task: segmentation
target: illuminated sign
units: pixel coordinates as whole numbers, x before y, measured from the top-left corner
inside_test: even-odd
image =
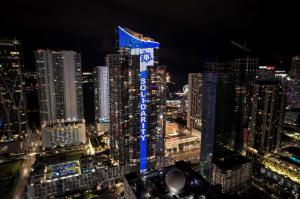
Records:
[[[140,154],[140,172],[146,171],[147,167],[147,126],[148,118],[147,101],[148,103],[147,94],[148,92],[147,87],[147,83],[148,73],[147,66],[154,65],[154,48],[159,48],[159,43],[154,41],[150,40],[150,38],[143,37],[142,35],[137,33],[131,34],[123,28],[118,27],[119,40],[119,48],[130,48],[131,55],[140,55],[140,102],[139,106],[140,110],[140,134],[139,138]]]
[[[274,70],[275,68],[275,66],[259,66],[259,69],[261,69]]]

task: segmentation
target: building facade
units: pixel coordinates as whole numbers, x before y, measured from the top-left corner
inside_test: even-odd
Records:
[[[165,129],[164,114],[166,82],[165,77],[166,72],[165,67],[158,65],[158,52],[159,44],[151,39],[128,29],[118,28],[118,53],[107,55],[106,60],[106,64],[109,69],[109,82],[111,137],[111,141],[112,157],[117,160],[120,164],[130,164],[134,166],[140,166],[140,170],[143,171],[147,169],[147,164],[151,162],[155,162],[156,156],[164,154],[164,135]]]
[[[42,135],[42,146],[45,148],[51,148],[61,146],[61,147],[66,146],[75,145],[86,144],[87,140],[86,135],[86,129],[85,122],[59,122],[55,124],[47,125],[43,126],[41,131]]]
[[[250,188],[251,184],[252,172],[252,162],[248,159],[242,156],[232,156],[232,157],[225,159],[214,161],[212,165],[212,178],[211,180],[214,185],[221,185],[221,192],[225,194],[230,194],[241,193],[246,191]]]
[[[299,92],[300,86],[300,56],[296,56],[292,58],[292,63],[291,67],[290,76],[292,80],[291,89],[292,96],[291,96],[290,100],[292,107],[299,109],[300,107],[300,90]]]
[[[241,86],[240,77],[229,65],[218,63],[210,63],[205,65],[205,71],[203,77],[203,99],[202,120],[203,122],[201,134],[200,173],[208,179],[210,178],[211,170],[211,162],[213,158],[221,158],[229,156],[236,153],[240,153],[243,147],[243,122],[245,111],[244,103],[245,97],[245,88]]]
[[[37,50],[35,53],[36,68],[38,73],[39,93],[40,114],[41,124],[52,123],[62,119],[69,121],[77,121],[83,119],[83,99],[82,92],[81,69],[81,57],[79,53],[72,51],[63,51],[41,50]]]
[[[245,110],[244,119],[243,124],[244,122],[244,127],[247,128],[251,110],[250,103],[250,99],[252,95],[252,88],[251,90],[252,85],[255,81],[258,75],[258,69],[259,71],[258,62],[258,58],[245,57],[247,58],[237,59],[234,62],[235,68],[235,72],[237,72],[240,76],[241,85],[245,90],[245,95],[244,106]]]
[[[251,99],[252,103],[251,114],[249,125],[250,134],[248,143],[248,147],[252,153],[253,152],[261,154],[273,151],[279,147],[282,130],[283,113],[284,99],[284,91],[283,87],[279,81],[257,81],[253,86],[253,95]]]
[[[24,134],[27,128],[27,117],[26,104],[24,98],[24,86],[23,75],[24,69],[22,61],[22,57],[21,44],[19,40],[13,39],[0,39],[0,104],[0,136],[2,139],[11,138],[15,135],[20,135]]]
[[[248,58],[237,59],[234,61],[235,67],[235,71],[240,73],[241,77],[241,81],[245,84],[243,85],[250,86],[255,80],[257,75],[258,69],[258,58],[254,58],[246,57]]]
[[[124,166],[109,166],[100,160],[95,158],[95,156],[83,156],[78,160],[62,161],[50,156],[50,157],[43,157],[35,162],[35,168],[29,173],[26,189],[26,194],[28,198],[36,199],[45,198],[61,198],[74,195],[72,194],[81,193],[87,190],[91,190],[100,189],[101,186],[110,188],[118,181],[122,180],[124,175],[128,173],[129,169]],[[43,158],[48,158],[46,162]]]
[[[202,126],[202,91],[203,87],[202,82],[202,74],[200,73],[189,73],[188,78],[189,88],[188,99],[188,103],[187,122],[187,126],[190,130],[195,129],[200,130]]]
[[[96,121],[103,119],[108,119],[109,117],[109,76],[108,67],[106,66],[96,66],[95,71],[94,69],[95,83],[95,117]]]

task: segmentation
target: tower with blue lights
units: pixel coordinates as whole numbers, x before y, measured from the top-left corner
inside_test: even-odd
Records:
[[[157,160],[164,155],[164,139],[165,125],[164,121],[165,85],[165,67],[159,65],[158,58],[159,43],[150,38],[126,28],[117,27],[118,41],[118,53],[107,55],[106,60],[109,69],[110,93],[110,109],[111,131],[111,151],[112,157],[120,164],[128,164],[134,168],[138,168],[142,172],[151,167],[157,165]]]

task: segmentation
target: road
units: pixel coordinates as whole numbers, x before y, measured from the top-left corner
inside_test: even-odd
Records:
[[[35,160],[35,154],[31,155],[28,155],[25,160],[22,166],[18,183],[16,189],[14,193],[14,199],[22,199],[24,196],[25,191],[24,190],[27,182],[27,178],[29,174],[33,164],[34,164]]]
[[[37,135],[36,137],[36,131],[33,136],[34,137],[33,141],[32,152],[26,155],[26,159],[25,159],[20,171],[20,175],[19,178],[18,183],[15,190],[13,195],[13,199],[20,199],[24,198],[25,194],[25,187],[27,183],[27,179],[33,165],[36,159],[36,151],[37,153],[39,139]]]

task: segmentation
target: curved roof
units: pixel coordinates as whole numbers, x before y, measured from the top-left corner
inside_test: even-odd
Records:
[[[118,30],[119,47],[128,48],[158,48],[160,44],[159,43],[154,41],[152,38],[146,37],[139,33],[137,33],[129,29],[118,26]]]

